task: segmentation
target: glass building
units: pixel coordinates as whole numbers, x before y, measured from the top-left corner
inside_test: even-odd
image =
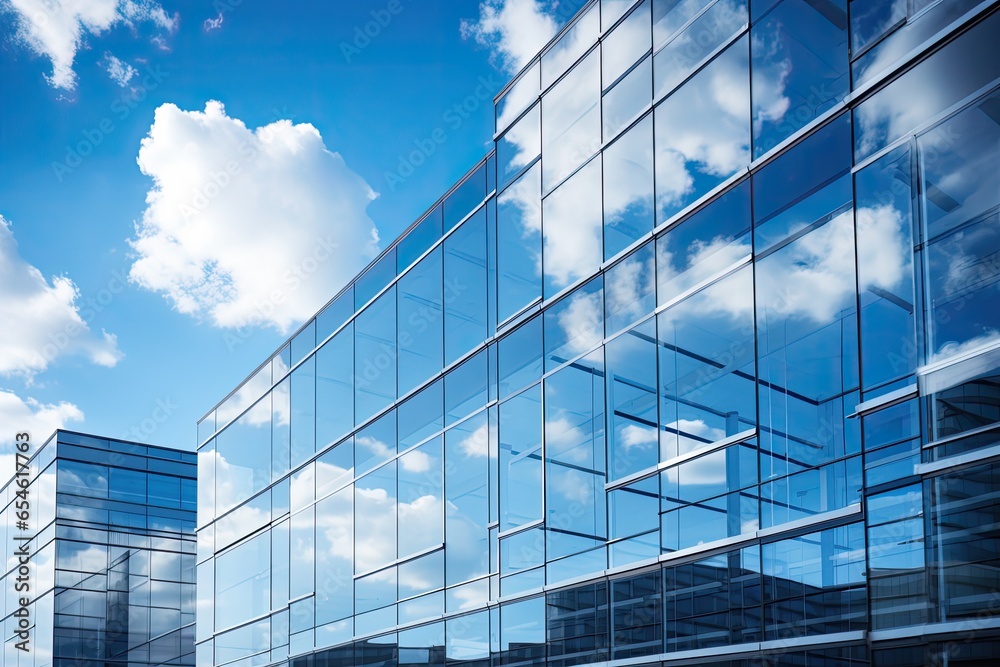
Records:
[[[257,667],[609,665],[997,665],[1000,640],[1000,2],[964,0],[593,0],[586,5],[496,99],[496,149],[199,424],[198,666]]]
[[[3,585],[4,636],[3,667],[141,667],[194,665],[195,578],[196,458],[194,453],[59,430],[41,447],[30,449],[27,532],[18,525],[19,501],[24,500],[19,478],[9,479],[1,491],[4,504],[0,526],[7,555]],[[19,597],[30,597],[27,651],[18,649]],[[30,573],[19,578],[21,545],[30,555]],[[11,454],[5,475],[13,475],[15,463]],[[17,587],[27,578],[28,590]]]

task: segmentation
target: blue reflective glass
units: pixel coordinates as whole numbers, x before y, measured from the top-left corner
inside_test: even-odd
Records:
[[[322,498],[351,480],[354,475],[354,445],[353,438],[348,438],[317,458],[315,463],[316,487],[316,498]]]
[[[397,410],[398,434],[398,450],[402,451],[416,444],[444,428],[443,409],[443,382],[440,380],[423,389],[411,398],[399,405]]]
[[[215,558],[215,628],[222,629],[235,626],[244,621],[266,613],[270,610],[270,533],[264,533]]]
[[[467,178],[444,200],[444,230],[448,231],[475,209],[484,199],[487,193],[486,186],[486,164],[484,164]]]
[[[396,336],[396,288],[393,287],[357,317],[355,321],[355,408],[356,424],[364,421],[392,402],[396,397],[396,365],[397,359]]]
[[[491,641],[490,618],[489,612],[483,611],[477,613],[450,618],[445,621],[446,629],[446,656],[448,665],[471,667],[485,667],[489,666]]]
[[[315,616],[318,625],[346,618],[354,613],[352,583],[353,569],[354,512],[352,488],[347,487],[318,502],[316,506],[316,547]]]
[[[484,207],[468,220],[444,242],[444,362],[447,366],[488,338],[487,323],[487,252],[486,211]]]
[[[658,223],[665,222],[686,206],[750,163],[750,89],[748,38],[744,37],[734,43],[655,108],[656,191]]]
[[[146,500],[146,474],[142,472],[129,470],[115,467],[111,467],[109,471],[108,484],[108,499],[144,504]]]
[[[443,364],[443,273],[442,252],[439,246],[399,280],[396,288],[398,296],[397,340],[398,344],[398,395],[403,395],[440,370]]]
[[[544,298],[556,295],[560,290],[589,275],[599,266],[603,258],[602,158],[598,155],[561,185],[543,201],[543,252]]]
[[[486,414],[482,413],[445,433],[445,484],[447,509],[445,519],[447,584],[451,585],[488,574],[488,536],[490,485],[489,469],[497,464],[489,449],[489,428]]]
[[[316,355],[316,441],[317,449],[324,449],[352,430],[354,423],[354,326],[352,322],[321,348]]]
[[[397,273],[401,273],[437,242],[441,238],[444,229],[442,221],[442,208],[439,204],[420,221],[414,227],[411,231],[401,238],[397,247]]]
[[[658,303],[664,304],[724,271],[751,254],[750,183],[745,181],[657,238],[657,257]]]
[[[316,359],[314,355],[297,367],[291,377],[291,468],[296,467],[313,455],[316,450]]]
[[[754,156],[759,157],[843,99],[850,90],[847,35],[847,0],[834,0],[814,5],[793,0],[782,0],[760,21],[751,28]],[[801,35],[809,35],[807,40],[801,39]]]
[[[396,255],[396,247],[392,247],[363,274],[356,281],[354,290],[355,294],[355,309],[359,309],[390,283],[397,276]]]
[[[602,40],[602,79],[604,88],[608,88],[638,60],[649,52],[651,45],[651,29],[650,10],[651,0],[646,0],[634,10]]]
[[[522,117],[501,137],[497,141],[498,189],[502,189],[516,177],[520,174],[522,170],[534,161],[541,154],[541,104],[537,104]]]
[[[598,276],[545,310],[543,315],[544,325],[545,369],[550,370],[600,346],[604,337],[604,303],[603,276]],[[509,348],[502,348],[502,352]]]
[[[396,421],[396,411],[392,410],[362,429],[358,431],[354,439],[355,445],[355,458],[356,474],[360,476],[391,458],[397,453]]]
[[[652,99],[652,57],[647,56],[610,89],[605,92],[602,98],[603,116],[603,138],[607,142],[629,125],[640,113],[647,109]]]
[[[313,351],[316,346],[316,324],[314,319],[308,323],[305,327],[294,336],[290,342],[291,365],[295,365]]]
[[[657,409],[657,346],[655,321],[651,320],[614,339],[605,346],[607,378],[608,426],[608,479],[615,480],[656,465],[659,460]]]
[[[346,322],[354,313],[354,288],[353,283],[332,302],[323,309],[316,317],[316,332],[317,344],[321,343]]]
[[[445,418],[447,426],[452,424],[485,405],[489,400],[488,390],[489,370],[488,352],[484,350],[467,360],[447,374],[444,380],[445,402]]]
[[[354,488],[355,530],[355,574],[371,571],[395,561],[397,539],[396,464],[385,465],[356,481]],[[396,593],[393,585],[393,598]]]
[[[656,306],[656,271],[654,249],[654,244],[650,241],[605,272],[605,307],[606,331],[610,335],[621,330],[638,320],[652,313]]]
[[[649,232],[654,225],[653,118],[651,114],[647,116],[604,150],[603,156],[604,178],[604,259],[608,260]]]
[[[537,316],[500,340],[498,352],[498,367],[500,396],[504,397],[536,381],[542,374],[543,343],[542,336],[543,325],[541,316]]]
[[[216,503],[217,515],[224,512],[250,497],[270,483],[271,473],[271,403],[269,396],[258,402],[231,425],[216,437],[218,460],[216,466]]]
[[[444,515],[442,445],[441,438],[437,437],[400,457],[398,461],[398,554],[401,558],[444,543]]]
[[[544,662],[546,646],[545,641],[545,597],[539,597],[531,599],[507,604],[500,608],[500,656],[501,664],[539,664]]]
[[[286,377],[271,391],[271,453],[272,459],[271,474],[272,480],[282,477],[289,471],[291,459],[291,377]]]
[[[497,198],[497,274],[498,320],[502,322],[542,296],[541,265],[541,250],[542,212],[541,199],[540,168],[537,163]]]
[[[271,570],[270,574],[271,582],[271,609],[282,609],[288,604],[290,575],[289,564],[290,555],[289,538],[290,521],[284,521],[271,528]],[[202,565],[199,565],[199,577],[201,572]]]
[[[500,530],[507,530],[542,518],[542,425],[541,388],[537,385],[500,405],[499,413],[500,471]]]
[[[659,475],[655,475],[614,490],[608,494],[609,538],[618,539],[657,530],[659,523]]]
[[[530,105],[538,99],[540,84],[540,64],[537,60],[517,78],[504,93],[497,102],[495,107],[496,115],[496,133],[502,132]]]
[[[545,157],[542,163],[543,192],[549,192],[601,147],[601,108],[600,53],[595,49],[542,97],[542,150]],[[546,71],[543,61],[543,78]]]
[[[907,19],[907,3],[887,3],[880,0],[852,0],[850,7],[851,46],[854,53],[858,53]]]
[[[543,54],[541,60],[541,86],[544,91],[554,82],[596,42],[600,32],[599,7],[592,6],[565,32]],[[569,2],[567,8],[570,12],[565,18],[572,18],[573,7]]]

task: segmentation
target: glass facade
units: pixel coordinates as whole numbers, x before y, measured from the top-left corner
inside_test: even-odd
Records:
[[[4,506],[0,523],[7,545],[22,546],[31,557],[26,582],[16,553],[6,560],[4,583],[4,649],[1,663],[6,667],[125,667],[166,665],[191,666],[195,665],[196,569],[196,454],[59,430],[30,456],[27,496],[30,505],[27,534],[18,526],[19,478],[10,479],[3,488]],[[29,596],[29,651],[20,650],[18,606],[20,596]]]
[[[311,322],[199,424],[198,666],[473,665],[857,665],[992,664],[1000,634],[1000,332],[1000,8],[990,1],[591,0],[496,99],[496,148]]]

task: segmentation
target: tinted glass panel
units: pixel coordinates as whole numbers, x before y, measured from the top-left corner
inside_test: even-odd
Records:
[[[500,530],[507,530],[542,518],[542,431],[541,388],[537,386],[500,405],[499,437],[500,443]]]
[[[601,140],[600,79],[600,53],[596,50],[589,55],[542,98],[542,148],[545,155],[542,178],[545,192],[552,190],[577,167],[600,148]]]
[[[317,449],[322,449],[335,442],[354,427],[354,389],[353,385],[354,365],[354,333],[352,324],[340,332],[316,353],[316,403],[317,407],[316,432]]]
[[[481,209],[446,240],[444,247],[444,363],[448,365],[487,339],[487,242],[485,209]]]
[[[602,204],[602,163],[599,155],[590,162],[545,199],[543,203],[543,252],[544,294],[545,298],[555,295],[562,289],[591,273],[599,266],[603,258],[602,239],[603,235]]]
[[[443,275],[442,252],[440,246],[401,278],[396,286],[398,297],[398,394],[403,395],[428,378],[441,370],[443,363]]]
[[[498,347],[499,378],[500,396],[504,397],[532,383],[542,375],[542,328],[543,330],[542,317],[537,316],[501,340]]]
[[[657,423],[657,349],[655,321],[651,320],[612,340],[606,346],[608,415],[609,419],[609,449],[608,474],[609,480],[614,480],[657,465],[659,458]]]
[[[545,353],[545,369],[550,370],[599,346],[604,339],[604,321],[603,276],[598,276],[549,308],[544,313]]]
[[[396,398],[396,288],[394,286],[355,319],[355,407],[356,423],[360,423],[390,404]]]
[[[603,155],[604,177],[604,258],[609,259],[651,230],[654,225],[653,190],[653,115],[648,115],[605,150]]]
[[[541,269],[541,238],[542,224],[541,215],[540,168],[537,164],[497,198],[497,273],[498,319],[501,323],[533,301],[541,297],[542,292]]]

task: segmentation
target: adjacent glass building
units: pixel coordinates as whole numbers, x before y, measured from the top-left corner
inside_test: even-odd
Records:
[[[4,504],[0,526],[6,556],[3,585],[3,667],[117,667],[194,666],[195,576],[196,458],[194,453],[59,430],[41,447],[32,446],[27,499],[29,503],[27,531],[18,525],[22,486],[14,478],[14,455],[9,456],[2,496]],[[31,598],[28,651],[18,650],[19,597]],[[31,536],[25,551],[30,554],[30,573],[24,576],[19,556],[22,536]],[[17,587],[26,580],[28,589]]]
[[[595,0],[588,3],[497,98],[495,150],[199,424],[198,666],[250,667],[610,665],[987,665],[1000,651],[1000,3],[965,0]]]

